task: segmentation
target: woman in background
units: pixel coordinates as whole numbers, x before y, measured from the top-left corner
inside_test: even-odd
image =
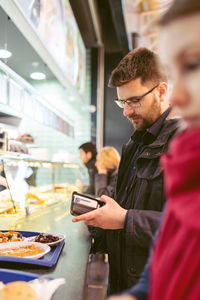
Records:
[[[95,166],[96,166],[98,172],[95,176],[95,195],[98,196],[104,195],[111,196],[114,188],[115,183],[115,179],[117,172],[119,164],[120,158],[120,156],[117,150],[113,147],[106,146],[99,151],[96,158],[96,162]]]

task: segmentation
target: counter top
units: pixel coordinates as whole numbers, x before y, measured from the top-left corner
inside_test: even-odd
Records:
[[[69,204],[65,203],[59,203],[33,214],[18,221],[10,227],[5,229],[10,229],[18,231],[21,230],[26,230],[42,232],[48,232],[54,234],[66,234],[65,244],[56,266],[49,268],[43,268],[36,266],[28,266],[22,267],[16,264],[11,268],[13,269],[44,275],[55,278],[64,277],[66,281],[66,284],[62,286],[57,290],[52,299],[55,300],[73,300],[71,299],[81,300],[83,293],[88,256],[90,249],[90,238],[88,230],[84,223],[72,223],[72,217],[69,211]],[[8,268],[6,265],[4,267]]]

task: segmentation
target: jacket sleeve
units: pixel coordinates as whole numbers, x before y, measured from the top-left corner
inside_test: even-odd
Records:
[[[112,176],[111,180],[110,181],[108,185],[108,176],[105,174],[96,174],[95,179],[95,195],[98,196],[105,195],[110,196],[114,195],[113,194],[115,182],[115,176]]]
[[[131,288],[123,292],[123,294],[128,294],[133,296],[139,300],[148,300],[150,281],[150,272],[151,258],[154,250],[154,245],[159,234],[159,229],[161,225],[163,217],[163,211],[162,213],[162,217],[159,222],[157,231],[156,232],[151,242],[151,247],[148,260],[146,264],[138,282],[138,283]]]
[[[124,227],[127,245],[132,246],[137,246],[145,248],[149,248],[152,240],[153,236],[157,229],[162,215],[162,212],[155,211],[149,210],[141,210],[131,209],[127,211],[125,222],[125,227]]]
[[[138,283],[130,289],[123,292],[123,295],[128,294],[132,296],[133,296],[139,300],[145,300],[148,298],[149,288],[149,276],[150,262],[150,258],[145,266],[144,270],[142,273]]]
[[[93,197],[94,193],[94,187],[93,189],[92,185],[87,185],[83,187],[82,192],[82,193],[92,195]]]
[[[88,168],[89,178],[89,185],[88,185],[84,187],[82,192],[86,194],[95,195],[95,183],[96,169],[94,168],[90,168],[89,170]]]

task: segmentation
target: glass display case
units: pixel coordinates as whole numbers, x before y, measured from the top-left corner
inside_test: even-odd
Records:
[[[22,216],[29,215],[38,210],[62,201],[69,201],[72,192],[77,189],[75,182],[77,178],[80,178],[82,168],[79,164],[73,163],[60,163],[45,161],[34,160],[26,155],[12,156],[5,153],[0,158],[0,218],[3,216]]]

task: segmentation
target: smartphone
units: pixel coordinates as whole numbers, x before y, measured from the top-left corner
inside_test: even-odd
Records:
[[[77,192],[73,192],[72,197],[70,213],[75,216],[80,215],[89,212],[98,208],[104,205],[104,202],[101,201],[91,197]]]

